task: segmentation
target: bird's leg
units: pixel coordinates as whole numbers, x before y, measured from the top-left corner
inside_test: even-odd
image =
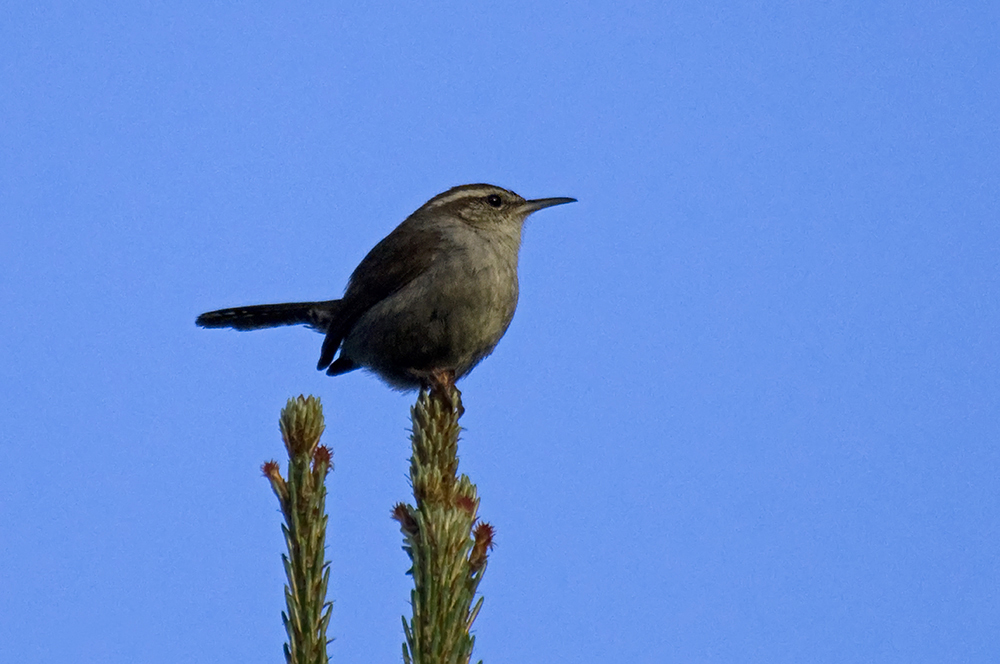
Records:
[[[451,408],[455,410],[460,418],[465,411],[461,398],[461,393],[455,384],[455,371],[451,369],[435,369],[424,372],[415,372],[433,396],[438,397]]]

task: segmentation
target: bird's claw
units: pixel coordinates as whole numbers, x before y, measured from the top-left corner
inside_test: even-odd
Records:
[[[461,393],[455,384],[455,371],[451,369],[435,369],[428,371],[413,371],[414,375],[418,376],[425,388],[429,390],[432,396],[438,398],[461,417],[465,411],[461,398]]]

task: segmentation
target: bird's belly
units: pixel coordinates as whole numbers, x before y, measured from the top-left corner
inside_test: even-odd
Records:
[[[419,382],[412,373],[436,370],[453,370],[459,378],[491,353],[511,322],[517,301],[516,271],[476,268],[474,262],[456,265],[445,265],[422,275],[399,291],[375,305],[359,319],[345,339],[342,352],[357,363],[378,373],[389,382],[400,387],[412,387]]]

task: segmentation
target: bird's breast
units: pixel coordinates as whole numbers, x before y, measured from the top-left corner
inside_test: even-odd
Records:
[[[345,339],[344,352],[358,363],[384,373],[403,367],[421,370],[441,368],[454,369],[458,375],[464,374],[493,350],[512,320],[518,299],[517,249],[471,236],[467,238],[460,237],[445,251],[440,252],[430,268],[399,290],[378,303],[362,316]]]

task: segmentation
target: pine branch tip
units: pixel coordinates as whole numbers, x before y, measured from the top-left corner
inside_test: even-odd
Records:
[[[319,444],[319,440],[325,428],[324,416],[320,399],[312,396],[306,397],[301,395],[297,398],[289,399],[279,418],[279,427],[289,455],[293,457],[305,454],[310,456]]]

